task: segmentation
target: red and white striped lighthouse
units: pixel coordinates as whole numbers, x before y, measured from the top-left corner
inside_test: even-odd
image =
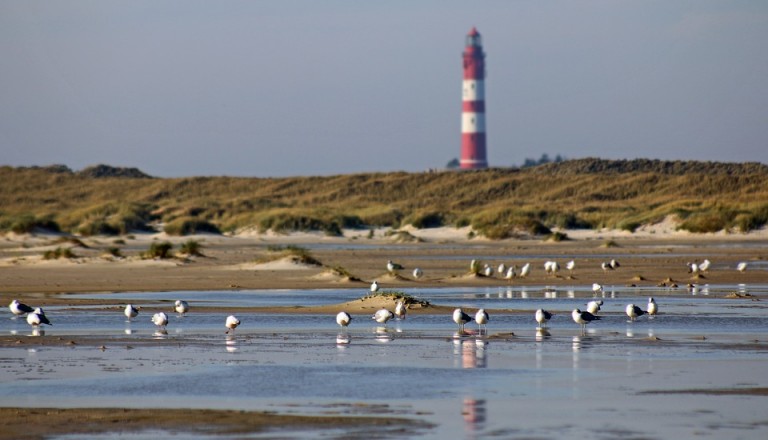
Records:
[[[473,27],[466,37],[466,43],[463,55],[463,99],[462,122],[462,136],[460,169],[476,169],[487,168],[486,149],[486,134],[484,88],[485,68],[484,61],[485,55],[482,48],[482,41],[479,32]]]

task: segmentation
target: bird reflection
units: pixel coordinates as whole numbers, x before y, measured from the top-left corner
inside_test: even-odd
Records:
[[[475,438],[485,427],[487,416],[486,399],[476,399],[472,397],[465,397],[463,401],[462,415],[465,422],[465,428],[468,434],[467,438]]]
[[[386,327],[377,327],[376,330],[376,334],[375,339],[379,342],[386,343],[391,342],[393,338]]]
[[[551,333],[545,328],[537,328],[536,331],[535,339],[537,342],[541,342],[551,337]]]
[[[232,352],[236,352],[238,350],[237,343],[236,338],[235,340],[235,335],[231,334],[227,334],[226,336],[225,343],[226,351],[232,353]]]
[[[153,338],[156,339],[167,339],[168,333],[168,331],[164,329],[159,329],[153,333]]]
[[[336,340],[337,347],[341,349],[346,348],[351,342],[351,337],[348,333],[343,331],[343,332],[338,333]]]
[[[44,336],[45,334],[45,330],[40,328],[35,327],[33,328],[32,329],[32,336]]]
[[[482,338],[471,338],[463,337],[464,333],[455,332],[453,339],[454,354],[456,357],[456,365],[466,369],[477,368],[485,368],[487,365],[487,356],[486,349],[488,342]]]

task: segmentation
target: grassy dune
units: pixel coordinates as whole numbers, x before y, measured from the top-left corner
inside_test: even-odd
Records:
[[[422,227],[471,225],[476,231],[494,239],[524,234],[547,234],[552,227],[587,228],[613,227],[630,230],[675,214],[681,221],[681,228],[694,232],[710,232],[726,229],[746,231],[761,227],[768,221],[768,166],[756,163],[669,162],[646,160],[620,161],[582,159],[523,169],[494,169],[466,172],[352,174],[322,177],[252,178],[215,177],[153,178],[130,174],[117,177],[72,172],[61,167],[41,168],[0,167],[0,230],[26,232],[41,228],[84,234],[121,234],[148,229],[161,223],[167,232],[181,235],[197,231],[234,231],[248,226],[279,231],[320,230],[332,235],[340,234],[342,228],[382,226],[396,228],[407,224]]]

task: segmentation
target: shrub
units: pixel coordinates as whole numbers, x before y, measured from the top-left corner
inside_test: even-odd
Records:
[[[114,257],[122,257],[122,255],[121,251],[119,247],[109,247],[105,250],[105,254],[110,255]]]
[[[221,233],[218,227],[207,221],[189,217],[181,217],[166,224],[163,231],[170,235],[181,236],[189,235],[199,233],[210,233],[219,234]]]
[[[167,242],[155,242],[151,243],[148,250],[142,254],[142,257],[146,259],[157,258],[163,259],[172,257],[170,252],[173,247],[172,243],[165,241]]]
[[[553,232],[548,238],[548,240],[556,242],[559,242],[569,240],[569,236],[565,233],[559,232]]]
[[[15,217],[7,218],[0,222],[0,229],[5,230],[9,230],[17,234],[32,233],[36,229],[47,230],[53,232],[60,232],[60,226],[49,216],[37,217],[31,214],[26,214]]]
[[[680,224],[679,229],[686,230],[695,233],[713,233],[724,229],[728,226],[728,221],[722,213],[712,212],[714,213],[707,212],[705,213],[698,213],[690,216]]]
[[[77,257],[70,248],[62,247],[58,247],[54,250],[48,250],[42,255],[45,260],[64,258],[72,259],[70,258],[77,258]]]
[[[83,236],[106,235],[119,235],[120,233],[119,229],[116,228],[108,223],[104,219],[98,218],[97,219],[93,219],[82,225],[78,227],[77,232]]]
[[[409,223],[416,228],[420,229],[441,227],[444,223],[444,215],[440,213],[433,212],[429,213],[417,215],[413,216],[409,222]]]
[[[624,221],[620,223],[619,222],[618,229],[623,230],[634,233],[641,225],[641,223],[637,221]]]
[[[188,240],[181,244],[180,251],[181,253],[192,256],[203,256],[201,251],[203,247],[198,241],[194,240]]]

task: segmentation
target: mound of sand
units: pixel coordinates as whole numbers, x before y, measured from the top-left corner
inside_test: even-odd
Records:
[[[252,263],[246,263],[233,266],[230,269],[239,270],[311,270],[320,268],[320,266],[303,263],[297,256],[287,256],[276,260],[260,263],[256,262]]]

